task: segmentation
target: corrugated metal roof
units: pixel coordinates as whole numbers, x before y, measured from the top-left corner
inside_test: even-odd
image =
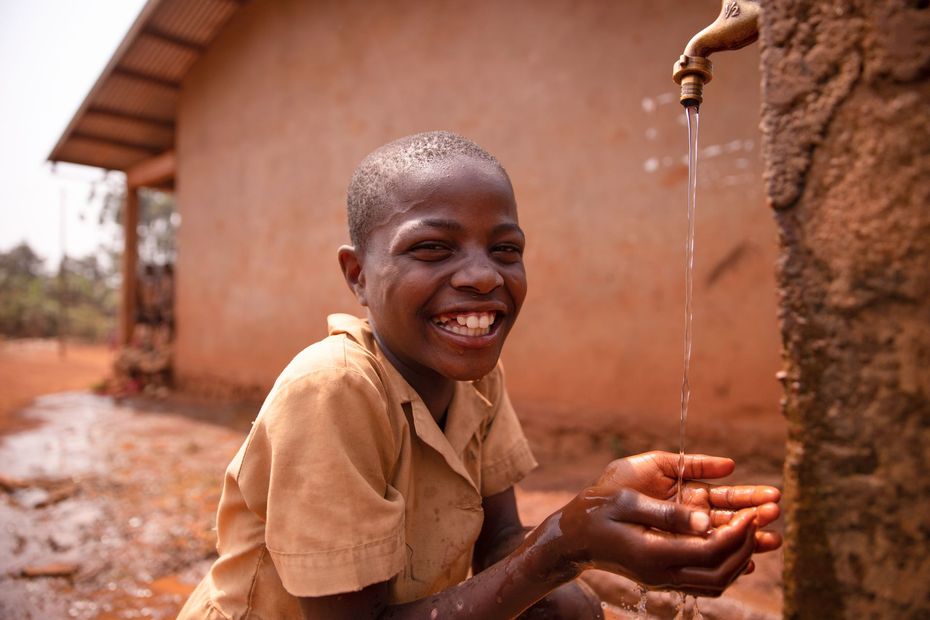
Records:
[[[49,156],[49,160],[81,164],[109,169],[124,170],[152,156],[174,148],[176,108],[183,78],[231,16],[243,4],[243,0],[149,0],[80,107]]]

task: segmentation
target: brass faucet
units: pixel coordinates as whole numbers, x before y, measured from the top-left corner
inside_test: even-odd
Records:
[[[699,106],[703,100],[703,86],[712,79],[712,63],[707,57],[716,52],[739,49],[757,40],[758,36],[758,20],[760,9],[758,0],[723,0],[720,14],[714,22],[695,35],[688,43],[683,53],[675,63],[673,70],[673,78],[681,87],[680,103],[685,106]]]

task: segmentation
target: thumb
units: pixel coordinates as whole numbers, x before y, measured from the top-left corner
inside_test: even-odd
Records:
[[[706,534],[712,522],[708,513],[692,509],[682,504],[656,499],[627,488],[616,490],[612,499],[613,515],[614,520],[637,524],[679,534]]]

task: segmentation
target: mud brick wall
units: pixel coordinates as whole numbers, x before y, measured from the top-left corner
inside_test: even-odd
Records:
[[[686,231],[687,137],[671,67],[687,40],[720,12],[720,0],[470,0],[319,1],[273,0],[245,3],[184,78],[177,108],[177,199],[183,221],[178,240],[175,377],[182,388],[215,396],[265,393],[293,354],[324,335],[328,312],[361,312],[343,280],[334,255],[346,238],[345,188],[354,167],[372,148],[405,134],[440,128],[467,134],[499,157],[511,175],[528,241],[526,257],[531,293],[504,351],[510,395],[534,437],[578,437],[577,449],[587,451],[592,437],[630,450],[629,427],[647,425],[670,449],[676,445],[682,363],[684,239]],[[750,428],[736,458],[782,446],[785,427],[778,411],[779,346],[773,273],[775,225],[764,207],[758,128],[759,71],[756,53],[720,54],[701,123],[695,303],[691,447],[710,451],[696,431],[721,444],[734,428]]]
[[[784,357],[784,410],[789,428],[786,480],[787,533],[785,577],[785,618],[930,618],[930,96],[930,9],[926,0],[879,0],[806,2],[774,0],[766,3],[761,34],[763,86],[762,123],[767,195],[778,221],[780,253],[777,269]]]

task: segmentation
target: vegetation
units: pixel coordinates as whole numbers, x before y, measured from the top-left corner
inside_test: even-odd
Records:
[[[100,342],[112,339],[116,328],[116,312],[120,278],[121,238],[111,238],[100,246],[97,252],[78,258],[67,257],[54,270],[25,241],[5,252],[0,252],[0,334],[9,337],[56,337],[63,333],[70,338]],[[180,220],[176,212],[173,195],[151,190],[141,190],[140,195],[139,242],[139,265],[174,263],[176,231]],[[108,177],[90,193],[89,202],[95,202],[96,193],[101,193],[98,220],[102,229],[122,230],[111,223],[121,224],[126,187],[122,178]]]
[[[93,341],[105,341],[113,334],[117,291],[111,274],[94,254],[81,258],[65,258],[56,274],[45,269],[45,261],[25,241],[6,252],[0,252],[0,333],[10,337],[55,337],[63,330],[69,337]]]
[[[149,264],[155,265],[174,264],[176,256],[176,240],[180,217],[176,210],[173,194],[152,189],[142,188],[139,192],[139,223],[138,227],[139,241],[138,251],[140,265]],[[125,202],[125,184],[121,178],[107,177],[91,194],[92,201],[96,193],[102,190],[102,197],[98,220],[102,228],[112,223],[117,224],[116,230],[122,230],[123,209]],[[118,264],[122,243],[121,237],[102,249]]]

